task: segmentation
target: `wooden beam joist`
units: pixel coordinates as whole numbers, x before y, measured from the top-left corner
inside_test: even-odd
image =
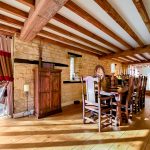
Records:
[[[35,4],[35,0],[17,0],[17,1],[30,7],[34,8]]]
[[[106,51],[107,53],[107,51],[112,53],[114,52],[109,49],[99,45],[89,40],[83,38],[79,36],[68,31],[56,26],[52,24],[48,23],[46,26],[46,27],[55,31],[63,34],[76,39],[91,45],[92,46],[93,46],[99,49],[100,50]],[[10,23],[14,25],[16,25],[22,27],[24,23],[22,22],[11,18],[0,14],[0,20],[4,21],[8,23]],[[18,10],[17,12],[11,12],[14,14],[18,16],[20,16],[20,14],[18,14]],[[11,10],[14,10],[14,7],[11,7]],[[21,15],[23,19],[25,17]],[[22,14],[24,13],[22,10]],[[28,16],[27,14],[26,16]]]
[[[0,30],[0,35],[3,35],[13,37],[14,35],[15,34],[7,31],[3,31],[1,28]]]
[[[144,46],[144,44],[141,40],[130,27],[126,22],[119,14],[111,5],[107,0],[95,0],[95,1],[109,16],[110,14],[110,18],[111,16],[117,24],[118,23],[131,37],[141,46]]]
[[[149,61],[147,60],[149,59],[142,54],[138,54],[142,57],[147,61]]]
[[[28,17],[28,13],[25,12],[21,10],[11,6],[5,3],[1,2],[0,3],[0,10],[2,10],[6,12],[10,13],[22,18],[27,19]]]
[[[142,1],[143,0],[133,0],[133,4],[134,3],[136,7],[144,22],[149,32],[150,32],[150,19],[147,12],[145,7]]]
[[[40,39],[44,42],[47,42],[57,46],[63,47],[68,49],[73,50],[84,53],[96,56],[98,57],[102,55],[99,55],[95,53],[85,50],[84,49],[73,46],[63,43],[50,39],[47,38],[39,35],[37,36],[36,37]]]
[[[67,36],[78,40],[86,43],[90,45],[99,49],[100,50],[107,51],[112,53],[114,52],[109,49],[99,45],[93,42],[82,37],[70,32],[59,27],[49,23],[45,26],[48,28],[52,30],[60,33]]]
[[[89,51],[78,47],[73,46],[59,42],[42,36],[37,35],[39,36],[35,36],[39,39],[40,38],[42,40],[49,43],[62,47],[67,48],[71,50],[73,50],[84,53],[92,55],[99,57],[101,56],[100,53],[94,52]],[[17,28],[7,26],[2,24],[0,24],[0,32],[1,30],[4,31],[12,33],[15,33],[19,35],[20,33],[20,29],[15,29]]]
[[[137,61],[124,63],[122,64],[126,64],[130,65],[135,64],[139,64],[150,63],[150,59],[147,61],[140,61],[142,62]]]
[[[60,1],[52,0],[39,0],[34,10],[30,11],[31,15],[30,13],[29,16],[24,25],[24,26],[21,31],[20,39],[24,40],[25,41],[29,41],[33,39],[42,29],[49,21],[62,7],[68,0],[58,0]]]
[[[20,30],[13,27],[7,26],[0,23],[0,30],[12,33],[20,33]]]
[[[108,46],[118,51],[121,51],[121,49],[109,42],[100,37],[93,33],[89,31],[75,23],[64,17],[59,14],[57,14],[52,18],[72,28],[90,37]]]
[[[150,52],[150,45],[145,45],[147,46],[135,48],[133,51],[133,49],[129,50],[125,50],[124,52],[113,54],[109,54],[108,56],[104,56],[104,58],[102,55],[100,59],[108,59],[120,57],[129,56],[134,56],[136,54],[141,54],[146,52]]]
[[[61,41],[66,43],[75,45],[91,51],[95,53],[101,54],[105,55],[105,53],[101,52],[98,50],[82,44],[78,42],[76,42],[74,41],[61,36],[48,32],[43,30],[44,31],[39,32],[41,33],[52,38],[54,38]],[[12,18],[2,15],[0,15],[0,20],[4,22],[8,22],[7,23],[15,25],[21,27],[23,26],[23,22],[21,22]]]
[[[110,36],[123,45],[129,49],[134,48],[130,45],[125,41],[109,29],[101,23],[98,21],[93,17],[85,11],[82,9],[77,5],[73,2],[72,1],[68,1],[65,5],[65,7],[66,7],[81,17],[87,21],[95,26],[102,31]]]
[[[66,18],[58,14],[56,14],[54,18],[55,19],[60,22],[65,24],[74,29],[88,36],[89,36],[94,39],[101,42],[119,52],[120,50],[121,52],[121,49],[111,43],[110,43],[96,35],[95,35],[87,30],[72,22]],[[62,33],[66,34],[75,38],[82,41],[87,43],[95,47],[98,47],[99,49],[106,50],[112,53],[113,51],[109,49],[94,43],[95,42],[92,42],[81,37],[67,31],[66,33],[66,30],[62,30],[61,28],[57,27],[57,31],[61,32]],[[4,3],[1,2],[0,1],[0,5],[2,3],[3,6],[4,6],[3,9],[5,11],[20,17],[27,19],[28,15],[29,14],[21,10],[18,11],[14,11],[16,10],[16,8],[8,5],[10,7],[5,7]],[[53,28],[53,30],[56,30],[56,25],[55,28],[53,24],[53,26],[48,23],[46,26],[46,27],[51,28]],[[21,11],[21,14],[20,12]]]
[[[0,20],[2,21],[13,25],[17,25],[19,27],[23,27],[24,23],[15,19],[8,17],[4,15],[0,14]]]
[[[64,42],[70,45],[70,44],[73,45],[77,46],[78,48],[78,46],[88,51],[92,51],[91,52],[103,55],[105,55],[105,53],[103,53],[95,49],[88,46],[82,44],[74,41],[66,38],[52,33],[42,30],[40,33],[49,37],[54,38],[62,42]]]

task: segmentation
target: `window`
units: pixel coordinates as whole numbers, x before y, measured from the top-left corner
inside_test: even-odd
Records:
[[[70,80],[74,80],[75,68],[75,60],[74,56],[70,56]]]

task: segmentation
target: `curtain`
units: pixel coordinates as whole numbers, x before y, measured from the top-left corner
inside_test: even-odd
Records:
[[[0,81],[12,81],[13,79],[13,73],[11,59],[11,38],[9,37],[3,36],[5,35],[0,35]]]
[[[8,36],[0,35],[0,79],[1,91],[3,92],[3,87],[5,90],[5,88],[7,89],[5,93],[6,93],[7,94],[3,95],[4,93],[1,93],[0,98],[1,98],[5,97],[4,102],[5,106],[6,104],[7,110],[7,115],[11,115],[12,117],[13,111],[13,95],[12,91],[13,93],[12,87],[13,89],[13,74],[12,63],[11,58],[12,38]]]

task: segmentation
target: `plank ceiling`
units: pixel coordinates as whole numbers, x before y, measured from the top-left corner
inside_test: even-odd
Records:
[[[37,33],[37,37],[42,37],[51,43],[79,51],[87,53],[98,56],[100,59],[107,58],[113,59],[125,63],[137,63],[146,62],[146,63],[150,61],[150,0],[70,0],[62,7],[57,12],[42,29],[41,31]],[[35,0],[0,0],[0,30],[10,31],[21,33],[24,23],[27,19],[30,12],[35,6]]]

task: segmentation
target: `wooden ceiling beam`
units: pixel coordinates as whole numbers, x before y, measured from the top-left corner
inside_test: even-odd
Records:
[[[131,56],[133,57],[139,61],[141,61],[141,59],[135,55]]]
[[[0,10],[4,11],[17,16],[22,18],[27,19],[28,17],[28,13],[25,12],[21,10],[11,6],[5,3],[1,2],[0,3]]]
[[[100,37],[93,33],[89,31],[75,23],[66,18],[59,14],[57,14],[52,18],[72,28],[90,37],[108,46],[118,51],[119,53],[121,50],[121,49],[109,42]]]
[[[35,9],[30,12],[29,16],[24,25],[24,26],[21,31],[20,39],[26,41],[31,41],[42,29],[49,21],[63,6],[68,0],[58,0],[60,1],[52,0],[40,0],[36,6]]]
[[[139,64],[150,63],[150,59],[147,61],[140,61],[142,62],[137,61],[125,63],[122,64],[129,64],[127,65],[135,64]]]
[[[108,15],[113,18],[115,22],[119,24],[134,40],[141,46],[144,46],[144,44],[141,40],[130,27],[126,22],[119,14],[111,5],[107,0],[95,0],[95,1]]]
[[[7,26],[0,23],[0,30],[12,33],[20,33],[20,30],[13,27]]]
[[[19,27],[23,27],[24,23],[15,19],[8,17],[4,15],[0,14],[0,20],[7,23],[19,26]]]
[[[109,49],[99,45],[89,40],[83,38],[77,35],[63,29],[49,23],[45,26],[48,28],[58,32],[64,34],[68,36],[84,42],[91,45],[92,46],[93,46],[99,49],[100,50],[102,50],[108,52],[106,51],[113,53],[114,53],[113,51]],[[24,23],[22,22],[11,18],[0,14],[0,20],[4,21],[8,23],[9,23],[22,27]],[[18,10],[17,12],[11,12],[14,14],[18,16],[18,15],[21,16],[18,14]],[[15,9],[14,8],[14,7],[11,7],[10,11]],[[21,15],[22,18],[25,18],[23,17],[25,16]],[[23,10],[22,13],[20,14],[23,14]],[[26,16],[28,16],[27,14]]]
[[[60,42],[53,40],[50,39],[42,36],[37,35],[39,36],[36,36],[36,38],[38,38],[42,39],[46,42],[48,42],[55,45],[62,47],[67,48],[71,50],[73,50],[84,53],[88,54],[98,57],[102,56],[100,54],[96,52],[92,52],[78,47],[73,46]],[[1,24],[0,25],[0,31],[6,32],[4,31],[9,32],[14,34],[17,33],[15,34],[20,35],[20,29],[17,29],[13,27],[8,26]]]
[[[65,43],[73,45],[78,46],[82,48],[88,50],[86,51],[90,51],[98,54],[105,55],[106,53],[101,52],[95,49],[88,46],[82,44],[78,42],[76,42],[72,40],[66,38],[52,33],[42,30],[40,33],[47,36],[51,38],[54,38],[62,42],[66,42]]]
[[[50,39],[39,35],[35,37],[42,39],[44,42],[47,42],[57,46],[63,47],[68,49],[73,50],[84,53],[96,56],[98,57],[102,55],[99,55],[99,54],[88,51],[81,48],[80,48],[73,46],[63,43]]]
[[[125,51],[120,53],[110,54],[108,56],[104,56],[104,58],[102,55],[100,59],[109,59],[119,57],[130,56],[134,56],[136,54],[141,54],[146,52],[150,52],[150,45],[147,45],[143,47],[139,47],[134,49],[129,50],[125,50]]]
[[[135,5],[139,13],[143,20],[143,21],[145,24],[149,32],[150,32],[150,17],[149,17],[145,7],[142,1],[143,0],[133,0],[133,2]]]
[[[3,35],[13,37],[14,35],[15,34],[7,31],[3,31],[1,28],[0,30],[0,35]]]
[[[35,4],[35,0],[17,0],[17,1],[30,7],[34,8]]]
[[[104,53],[98,50],[82,44],[78,42],[76,42],[74,41],[61,36],[48,32],[43,30],[44,31],[39,32],[45,35],[59,40],[66,43],[75,45],[91,51],[94,52],[105,55],[107,53]],[[15,25],[21,27],[23,26],[23,22],[21,22],[12,18],[2,15],[0,15],[0,20],[4,22],[8,22],[7,23]]]
[[[88,44],[99,49],[100,50],[106,51],[107,53],[107,51],[113,53],[115,53],[109,49],[99,45],[93,42],[82,37],[70,32],[59,27],[49,23],[45,26],[48,28],[52,30],[60,33],[67,36],[78,40]]]
[[[73,2],[72,1],[68,1],[65,5],[65,7],[66,7],[81,17],[87,21],[92,24],[99,29],[114,39],[129,49],[134,48],[130,45],[120,37],[109,29],[104,25],[97,20],[89,14],[84,10],[82,9],[77,5]]]
[[[132,59],[126,56],[125,55],[125,59],[128,59],[130,61],[136,61]]]
[[[148,57],[147,59],[143,54],[138,54],[145,59],[147,61],[148,61]]]

